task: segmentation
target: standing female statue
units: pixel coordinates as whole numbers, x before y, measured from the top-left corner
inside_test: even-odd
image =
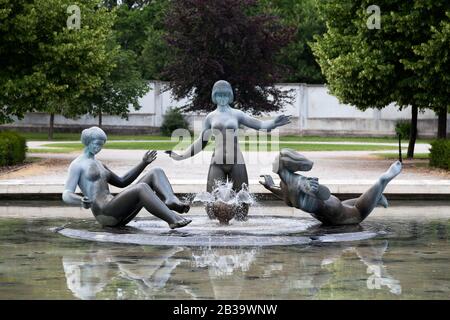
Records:
[[[100,152],[107,139],[106,135],[103,130],[97,127],[93,127],[83,130],[81,140],[85,146],[83,154],[73,160],[69,168],[69,176],[66,182],[62,198],[68,204],[82,205],[86,209],[91,208],[96,219],[102,226],[115,227],[124,226],[134,218],[143,207],[157,217],[167,222],[171,228],[179,228],[189,224],[191,220],[185,219],[172,211],[173,210],[182,213],[189,211],[190,206],[180,201],[174,194],[171,185],[162,169],[154,167],[135,184],[115,196],[110,193],[109,184],[122,188],[129,186],[156,157],[156,151],[148,151],[144,156],[141,162],[122,177],[117,175],[95,158],[96,154]],[[85,197],[78,196],[75,192],[78,185]]]
[[[238,129],[240,124],[257,130],[271,130],[277,127],[285,125],[290,122],[290,116],[280,115],[273,120],[265,121],[261,121],[248,115],[242,111],[235,109],[230,106],[234,98],[232,87],[227,81],[221,80],[215,83],[213,87],[211,96],[213,103],[217,105],[216,110],[208,114],[204,121],[202,131],[198,139],[181,154],[178,154],[172,151],[165,151],[175,160],[183,160],[195,155],[205,148],[212,135],[216,143],[208,173],[207,184],[207,191],[212,192],[216,180],[223,181],[228,179],[233,182],[233,188],[237,193],[241,188],[244,183],[248,186],[248,177],[246,168],[242,153],[240,150],[238,140]],[[245,219],[246,213],[240,219]],[[239,220],[239,215],[235,217]]]
[[[273,163],[273,172],[279,175],[281,180],[280,187],[275,185],[270,175],[263,175],[263,181],[259,181],[263,186],[285,202],[288,206],[295,207],[309,213],[324,224],[329,225],[336,225],[357,224],[363,221],[372,211],[377,205],[388,206],[387,200],[382,193],[389,182],[393,179],[401,172],[402,166],[401,162],[397,161],[393,163],[387,171],[377,180],[375,184],[360,196],[359,198],[347,200],[342,202],[336,197],[330,194],[329,189],[319,183],[317,178],[305,177],[295,172],[300,171],[310,171],[314,163],[292,149],[282,149],[280,153]]]

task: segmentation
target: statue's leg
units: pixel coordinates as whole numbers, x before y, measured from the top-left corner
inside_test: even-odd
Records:
[[[243,182],[244,183],[248,186],[248,176],[245,164],[234,164],[230,173],[230,178],[233,182],[233,189],[237,192],[241,190],[242,186]]]
[[[211,192],[214,188],[216,180],[217,181],[222,181],[226,180],[227,175],[221,165],[215,164],[211,164],[209,168],[209,170],[207,180],[207,192]]]
[[[139,211],[143,207],[153,215],[167,222],[171,228],[177,228],[182,227],[191,222],[191,220],[185,219],[169,209],[166,205],[153,191],[147,183],[137,183],[118,194],[102,208],[102,214],[96,216],[97,220],[103,225],[108,226],[123,226],[136,216]]]
[[[389,182],[393,179],[401,172],[402,167],[401,162],[397,161],[390,166],[390,167],[378,180],[375,184],[358,198],[355,203],[355,207],[357,208],[360,213],[361,217],[361,221],[367,217],[379,202],[380,203],[386,202],[384,197],[382,194],[385,188]]]
[[[137,182],[148,184],[156,193],[161,200],[166,204],[169,209],[174,210],[180,213],[184,213],[189,211],[190,207],[188,203],[183,202],[175,195],[171,185],[165,173],[161,168],[157,167],[153,167]]]
[[[237,193],[241,190],[244,183],[248,186],[248,176],[245,164],[235,164],[232,169],[230,175],[231,180],[233,181],[233,188]],[[244,203],[243,203],[238,213],[236,214],[235,219],[239,221],[243,221],[247,220],[248,213],[249,209],[249,205]]]
[[[207,192],[211,193],[213,191],[216,181],[224,181],[226,178],[226,174],[224,169],[222,165],[214,164],[210,164],[207,180]],[[214,213],[214,211],[210,203],[207,203],[205,209],[209,218],[211,219],[215,219],[216,217]]]

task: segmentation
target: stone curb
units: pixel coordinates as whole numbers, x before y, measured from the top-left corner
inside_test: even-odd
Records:
[[[386,187],[385,194],[395,198],[414,199],[421,198],[433,198],[437,199],[450,200],[450,180],[394,180]],[[43,199],[60,195],[64,189],[64,184],[60,182],[55,182],[29,183],[17,180],[17,181],[0,182],[0,199],[5,198],[20,198],[21,195],[24,201],[31,196],[35,197],[41,195]],[[349,196],[360,194],[367,190],[374,182],[373,180],[320,180],[324,185],[328,186],[333,194],[345,198]],[[198,180],[177,180],[173,179],[172,184],[175,194],[194,194],[205,190],[206,186],[206,181]],[[250,180],[250,191],[258,196],[271,198],[271,193],[258,183],[258,180]],[[119,193],[122,189],[111,186],[111,193]]]

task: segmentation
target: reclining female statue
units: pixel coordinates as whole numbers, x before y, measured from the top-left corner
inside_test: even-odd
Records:
[[[377,180],[375,184],[358,198],[347,200],[342,202],[336,197],[332,195],[327,187],[320,184],[317,178],[305,177],[295,172],[300,171],[310,171],[314,163],[292,149],[282,149],[273,163],[273,172],[279,175],[281,180],[280,187],[275,186],[273,179],[270,175],[261,175],[264,179],[260,182],[263,186],[285,202],[288,206],[295,207],[309,213],[314,217],[326,225],[337,225],[358,224],[364,220],[377,205],[388,206],[387,200],[382,193],[389,182],[401,172],[402,166],[401,162],[397,161],[393,163],[387,171]]]
[[[280,115],[273,120],[261,121],[248,115],[242,111],[235,109],[230,106],[234,98],[232,87],[227,81],[221,80],[214,83],[211,96],[213,103],[217,105],[216,110],[208,114],[204,121],[202,131],[198,139],[181,154],[178,154],[172,151],[165,151],[175,160],[183,160],[194,156],[206,147],[211,136],[214,136],[215,146],[208,174],[207,183],[207,193],[213,190],[216,181],[232,181],[234,191],[239,192],[244,184],[248,185],[248,176],[243,156],[238,144],[238,128],[241,125],[258,130],[271,130],[277,127],[285,125],[290,122],[290,116]],[[248,207],[242,215],[236,215],[236,220],[245,220],[247,215]]]
[[[185,213],[190,209],[189,205],[182,202],[174,195],[171,185],[162,169],[155,167],[150,170],[135,184],[115,196],[110,193],[109,184],[122,188],[129,186],[143,171],[148,165],[156,159],[157,151],[148,151],[144,156],[141,162],[122,177],[117,175],[95,158],[96,154],[100,152],[107,139],[105,132],[96,126],[82,131],[81,140],[85,146],[83,154],[73,160],[69,168],[69,174],[62,197],[63,201],[69,204],[81,205],[86,209],[90,208],[96,219],[102,226],[113,227],[120,227],[125,225],[129,222],[144,208],[157,217],[167,222],[172,229],[185,226],[192,221],[184,218],[174,212]],[[84,197],[79,196],[75,192],[78,185]]]

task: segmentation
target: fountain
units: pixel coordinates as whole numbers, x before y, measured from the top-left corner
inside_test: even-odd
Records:
[[[132,183],[148,165],[156,159],[156,151],[148,151],[140,163],[123,177],[119,177],[94,157],[106,141],[106,135],[100,128],[94,127],[84,130],[81,139],[85,146],[84,153],[72,162],[62,199],[67,203],[80,205],[91,210],[101,227],[91,222],[55,228],[52,230],[68,237],[94,241],[169,246],[258,246],[303,245],[316,243],[353,241],[371,238],[379,234],[384,234],[383,230],[359,227],[359,223],[363,221],[378,204],[387,207],[387,201],[383,194],[385,186],[401,172],[401,163],[396,162],[378,180],[372,187],[358,198],[342,202],[330,193],[327,187],[319,183],[318,178],[302,176],[296,172],[311,170],[313,163],[294,150],[284,149],[277,155],[273,164],[273,171],[278,174],[281,180],[280,186],[276,186],[269,175],[264,175],[260,183],[288,206],[297,208],[309,213],[312,217],[295,217],[283,215],[268,215],[265,210],[262,214],[248,215],[249,209],[261,210],[248,188],[248,180],[246,168],[239,146],[237,130],[241,124],[258,130],[265,129],[270,130],[289,123],[289,117],[282,115],[273,120],[261,121],[229,106],[233,99],[233,92],[230,84],[222,80],[213,85],[212,98],[218,109],[207,115],[201,135],[183,154],[166,151],[173,160],[182,160],[193,156],[205,147],[213,134],[216,145],[208,173],[207,191],[196,194],[191,202],[205,205],[207,215],[190,213],[190,220],[175,213],[183,214],[190,210],[190,204],[177,198],[163,170],[159,168],[153,168],[136,183],[117,195],[111,195],[108,184],[124,188]],[[150,219],[140,219],[135,217],[143,207],[156,217]],[[330,226],[351,225],[339,232],[316,227],[321,224]],[[74,193],[78,185],[84,196]]]
[[[234,191],[232,182],[228,181],[216,181],[214,189],[210,192],[202,192],[197,194],[194,198],[192,203],[200,202],[206,204],[206,209],[209,219],[218,219],[221,224],[228,225],[230,220],[236,217],[238,221],[247,221],[247,214],[249,207],[255,203],[254,197],[250,193],[246,184],[244,183],[238,192]]]

